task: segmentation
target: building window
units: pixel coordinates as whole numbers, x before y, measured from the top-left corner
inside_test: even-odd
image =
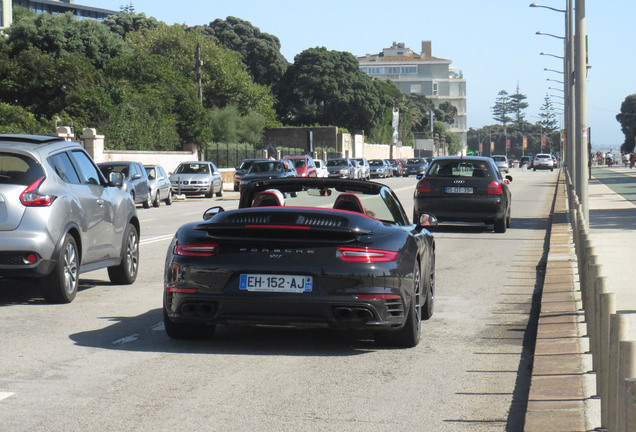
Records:
[[[433,96],[438,96],[439,93],[438,88],[438,83],[434,81],[432,84],[432,92]]]
[[[421,94],[422,92],[422,85],[420,84],[411,84],[410,89],[410,93],[413,94]]]

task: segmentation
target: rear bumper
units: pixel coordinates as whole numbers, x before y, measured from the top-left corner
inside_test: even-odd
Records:
[[[469,222],[482,222],[491,223],[498,219],[501,219],[505,217],[507,209],[506,201],[501,197],[494,197],[490,198],[484,197],[477,199],[456,197],[451,200],[442,198],[416,198],[414,204],[414,210],[417,215],[425,212],[433,214],[440,222],[446,221]]]

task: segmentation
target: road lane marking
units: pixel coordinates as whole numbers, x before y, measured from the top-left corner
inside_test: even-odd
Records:
[[[155,331],[165,331],[165,327],[163,322],[159,322],[151,327],[152,330]]]
[[[170,235],[166,235],[153,237],[146,239],[140,241],[140,245],[148,244],[162,241],[171,240],[174,236],[174,234],[168,234]]]
[[[135,341],[139,338],[139,335],[138,334],[134,334],[117,340],[113,342],[112,341],[112,345],[123,345],[123,344]]]
[[[6,392],[0,392],[0,400],[2,400],[10,397],[14,395],[16,393]]]

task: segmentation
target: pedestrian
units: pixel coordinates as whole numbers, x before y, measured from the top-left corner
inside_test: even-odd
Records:
[[[629,155],[626,153],[625,152],[622,156],[622,160],[624,167],[627,167],[630,159],[629,160]]]

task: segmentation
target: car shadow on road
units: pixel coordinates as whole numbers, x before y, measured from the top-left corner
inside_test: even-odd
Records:
[[[41,287],[38,285],[37,281],[25,279],[0,279],[0,307],[14,305],[25,305],[29,304],[38,305],[46,305],[50,304],[44,299]],[[108,281],[85,279],[80,279],[78,289],[78,293],[87,289],[102,285],[111,285]]]
[[[262,355],[317,356],[346,356],[357,355],[385,349],[374,344],[372,332],[368,331],[349,331],[334,329],[300,329],[280,327],[270,327],[227,325],[217,325],[213,338],[197,340],[171,340],[164,331],[162,319],[162,310],[158,308],[138,316],[126,317],[102,317],[113,324],[103,328],[68,335],[79,346],[111,350],[168,353]]]

